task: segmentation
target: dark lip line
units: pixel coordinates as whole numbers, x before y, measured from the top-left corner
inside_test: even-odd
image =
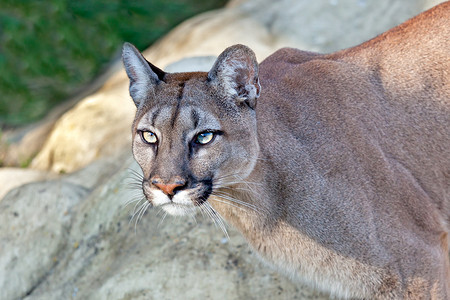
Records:
[[[157,206],[159,207],[163,207],[168,205],[172,205],[182,207],[196,207],[196,205],[186,205],[188,204],[175,203],[171,201],[172,202],[165,203],[161,205]]]

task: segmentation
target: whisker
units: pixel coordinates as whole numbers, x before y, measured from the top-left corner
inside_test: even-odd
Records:
[[[214,179],[216,180],[220,180],[225,179],[231,177],[233,177],[239,179],[240,184],[241,183],[245,181],[249,183],[260,184],[262,183],[260,183],[248,181],[244,179],[237,173],[230,173],[232,174],[227,174],[220,176]]]
[[[240,187],[223,186],[219,185],[215,185],[214,184],[213,189],[218,190],[216,189],[221,189],[238,190],[253,192],[249,189],[248,189]]]
[[[156,217],[159,216],[160,213],[165,211],[160,207],[159,208],[157,214],[156,212]]]
[[[266,162],[267,161],[271,161],[269,159],[261,158],[259,157],[255,159],[258,161],[262,161]]]
[[[157,228],[161,228],[160,227],[168,214],[168,213],[164,211],[164,215],[163,216],[159,222],[157,226]],[[163,209],[159,210],[162,211],[162,210]]]
[[[126,178],[124,179],[136,179],[141,180],[145,177],[143,175],[135,173],[128,173]]]
[[[229,200],[225,199],[218,199],[223,197],[222,196],[218,196],[210,198],[210,200],[225,204],[238,209],[242,210],[243,212],[250,213],[245,207],[241,207],[237,205],[230,202]],[[252,211],[259,213],[259,212],[252,209]]]
[[[212,221],[214,221],[212,217],[209,212],[204,205],[205,204],[203,204],[199,206],[201,211],[202,215],[206,217],[207,215],[207,217],[211,218]],[[206,216],[205,215],[206,213]]]
[[[127,183],[129,184],[123,183],[121,183],[121,187],[125,189],[132,190],[136,189],[140,189],[142,188],[142,184],[140,183],[134,182],[132,183]]]
[[[209,203],[205,202],[200,206],[201,208],[205,213],[213,222],[216,227],[218,227],[218,225],[213,214],[210,209],[208,209]]]
[[[135,175],[139,177],[139,178],[143,178],[144,177],[142,173],[131,168],[128,168],[127,171],[131,173],[133,175]]]
[[[249,208],[256,209],[256,206],[253,205],[242,201],[231,196],[225,193],[221,192],[215,192],[214,195],[218,197],[222,198],[225,200],[229,200],[230,202],[245,206]]]
[[[242,179],[239,174],[232,174],[229,176],[224,176],[216,178],[215,179],[215,185],[218,186],[222,187],[240,184],[245,184],[250,190],[250,191],[254,192],[254,191],[250,185],[264,186],[263,185],[262,183],[253,182],[246,180]],[[233,176],[235,180],[227,180],[225,179],[230,177]]]
[[[121,184],[127,184],[135,182],[137,183],[137,182],[141,183],[142,182],[144,178],[143,177],[131,174],[128,175],[130,176],[125,177],[123,183]]]
[[[132,195],[132,197],[127,200],[123,203],[125,209],[129,204],[130,204],[134,202],[144,200],[145,198],[146,197],[142,194],[135,194],[137,195]]]
[[[134,206],[133,210],[132,214],[133,212],[133,218],[134,216],[135,215],[137,211],[136,212],[136,208],[140,205],[141,201],[146,200],[144,196],[140,201],[136,202],[135,206]]]
[[[203,205],[199,205],[198,207],[201,214],[204,219],[205,216],[203,210]]]
[[[193,220],[196,225],[198,225],[198,223],[196,217],[196,213],[193,211],[191,211],[190,216]]]
[[[246,184],[250,184],[262,186],[264,185],[262,183],[254,182],[243,179],[240,175],[236,174],[235,173],[235,177],[241,181],[241,182]]]
[[[226,222],[218,212],[208,203],[208,205],[214,215],[219,223],[221,227],[221,228],[225,235],[228,240],[230,239],[228,232],[226,228]]]
[[[149,201],[148,203],[147,201],[144,206],[140,209],[140,213],[138,215],[136,219],[135,226],[135,235],[137,232],[137,225],[140,220],[143,216],[145,212],[148,208],[150,205]]]
[[[141,209],[143,207],[147,204],[145,203],[143,203],[136,211],[136,207],[139,205],[140,201],[135,205],[135,209],[133,210],[133,214],[130,219],[129,224],[131,223],[134,218]]]
[[[209,211],[210,215],[214,222],[223,232],[228,239],[230,239],[225,225],[223,219],[219,213],[215,210],[214,209],[208,202],[204,202],[204,204],[206,211]]]
[[[138,204],[142,201],[146,201],[147,199],[142,195],[135,195],[137,196],[133,197],[123,204],[124,205],[123,207],[124,209],[128,207],[129,205],[134,204],[132,203]],[[133,214],[135,210],[133,208]]]
[[[233,197],[227,193],[222,191],[217,191],[212,194],[215,195],[219,197],[234,203],[247,207],[254,210],[254,211],[258,212],[259,207],[253,204],[245,202],[241,200],[237,199]]]

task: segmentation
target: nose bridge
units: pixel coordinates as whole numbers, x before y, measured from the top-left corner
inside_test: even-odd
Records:
[[[172,198],[176,191],[181,189],[186,186],[187,182],[187,178],[184,166],[184,160],[182,155],[178,153],[178,155],[174,153],[169,152],[160,157],[159,161],[154,173],[151,176],[150,180],[150,184],[157,188],[167,195]]]
[[[161,183],[168,184],[174,183],[176,181],[185,180],[186,174],[186,170],[187,164],[185,160],[185,155],[183,149],[181,148],[176,149],[175,147],[182,147],[182,145],[177,145],[174,143],[172,149],[160,149],[157,161],[154,171],[150,176],[152,178],[157,178]]]

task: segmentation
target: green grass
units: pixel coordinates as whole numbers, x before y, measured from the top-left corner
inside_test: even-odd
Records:
[[[39,119],[55,105],[78,91],[106,68],[111,59],[117,56],[124,41],[132,42],[141,50],[146,48],[176,25],[187,18],[204,11],[224,6],[225,0],[111,0],[0,0],[0,128],[23,125]]]

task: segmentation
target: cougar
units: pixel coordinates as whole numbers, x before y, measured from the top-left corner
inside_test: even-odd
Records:
[[[133,126],[133,153],[142,170],[142,189],[148,206],[158,207],[170,215],[191,215],[199,211],[212,217],[222,226],[224,220],[239,230],[261,259],[288,276],[340,298],[389,299],[450,299],[449,239],[450,221],[450,2],[446,2],[358,46],[330,54],[318,54],[285,47],[258,64],[253,51],[243,45],[231,46],[222,52],[209,72],[167,73],[148,62],[136,48],[127,42],[123,47],[123,60],[130,82],[130,94],[137,108]]]

